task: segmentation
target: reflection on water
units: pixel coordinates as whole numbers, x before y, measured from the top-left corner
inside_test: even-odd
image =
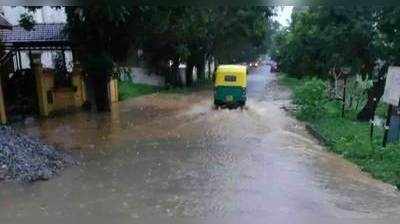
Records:
[[[327,220],[343,224],[343,219],[358,218],[365,220],[399,217],[399,194],[390,187],[361,174],[355,167],[334,155],[326,152],[305,132],[303,126],[286,115],[279,107],[288,101],[281,97],[256,97],[262,94],[264,75],[260,70],[260,75],[250,78],[249,90],[259,92],[250,98],[247,110],[212,110],[210,92],[201,92],[185,96],[153,95],[127,101],[115,106],[111,113],[93,114],[82,112],[66,116],[33,122],[19,128],[29,135],[39,137],[47,143],[56,145],[79,157],[82,165],[67,170],[59,177],[47,182],[40,182],[30,186],[9,184],[0,185],[0,223],[69,223],[73,220],[80,223],[152,223],[162,220],[202,223],[215,223],[216,219],[237,223],[253,223],[268,219],[276,223],[286,223],[294,218],[300,223],[309,223],[311,219],[321,223]]]

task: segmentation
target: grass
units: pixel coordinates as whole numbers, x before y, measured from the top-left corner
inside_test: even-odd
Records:
[[[357,112],[352,110],[346,112],[346,117],[341,119],[341,103],[336,101],[330,101],[326,106],[326,113],[320,119],[306,119],[306,122],[310,124],[313,129],[326,139],[328,148],[332,151],[340,155],[358,165],[362,171],[368,172],[374,177],[383,181],[394,185],[400,190],[400,144],[394,145],[390,145],[386,148],[382,148],[383,128],[375,128],[375,133],[372,139],[370,137],[370,124],[367,122],[360,122],[355,119]],[[293,90],[298,86],[304,85],[305,80],[282,74],[279,77],[280,84],[288,87]],[[385,114],[387,106],[380,103],[377,114]]]
[[[143,84],[137,84],[130,81],[119,81],[119,99],[122,101],[127,99],[145,95],[153,94],[158,92],[168,94],[189,94],[193,92],[212,88],[212,80],[205,80],[207,81],[198,82],[192,87],[159,87]]]
[[[119,99],[122,101],[127,99],[130,98],[138,97],[139,96],[151,94],[159,91],[159,88],[153,86],[142,84],[136,84],[129,81],[119,81],[118,85],[119,95]]]
[[[193,92],[198,91],[209,89],[212,89],[213,85],[213,81],[209,79],[208,80],[200,81],[195,82],[192,87],[185,87],[187,86],[179,87],[175,87],[171,86],[163,88],[161,91],[162,93],[181,94],[189,94]]]
[[[293,90],[294,90],[296,86],[303,84],[306,81],[303,79],[299,79],[298,77],[292,76],[285,74],[280,74],[279,77],[279,83],[284,86],[288,87]]]
[[[385,102],[380,102],[378,105],[376,112],[376,116],[377,115],[382,118],[385,118],[387,115],[388,108],[388,104],[384,103]]]

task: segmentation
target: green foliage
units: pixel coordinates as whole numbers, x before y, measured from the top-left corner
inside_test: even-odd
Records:
[[[297,114],[300,118],[308,120],[318,118],[324,115],[326,102],[327,102],[326,86],[323,81],[315,78],[311,78],[313,79],[308,80],[302,85],[295,89],[294,96],[294,103],[298,106],[298,110]]]
[[[130,81],[119,81],[118,86],[119,95],[119,99],[122,101],[127,99],[150,94],[154,93],[158,91],[156,87],[148,85],[142,84],[137,84],[133,83]]]
[[[191,66],[195,66],[199,69],[204,68],[205,58],[216,58],[219,63],[236,63],[240,61],[251,60],[248,58],[254,58],[261,54],[266,52],[267,45],[266,41],[268,34],[271,12],[270,8],[266,7],[233,7],[229,6],[225,7],[210,8],[202,7],[178,6],[180,7],[142,7],[139,16],[143,17],[141,26],[144,30],[138,42],[138,46],[144,50],[144,60],[159,73],[164,74],[176,75],[176,71],[171,71],[169,64],[172,60],[173,64],[186,63]]]
[[[70,80],[66,65],[65,58],[63,55],[63,52],[57,52],[57,53],[53,59],[54,67],[54,77],[56,85],[57,86],[70,86],[71,84],[71,80]]]
[[[373,107],[374,99],[380,99],[382,93],[387,66],[400,64],[400,58],[398,53],[400,49],[400,7],[353,7],[309,7],[305,10],[294,12],[291,26],[287,29],[282,29],[274,38],[272,54],[274,59],[278,61],[281,71],[302,76],[309,75],[320,76],[325,78],[330,75],[340,76],[340,68],[349,68],[353,77],[349,79],[346,118],[341,118],[341,102],[333,101],[324,104],[324,115],[315,118],[312,114],[302,113],[304,119],[308,121],[314,129],[326,139],[330,149],[360,166],[363,171],[370,172],[374,177],[395,185],[400,189],[400,144],[389,146],[385,148],[381,148],[383,132],[383,127],[376,127],[374,137],[370,140],[370,124],[366,122],[358,122],[356,119],[359,108],[366,101],[368,93],[368,102],[365,107],[369,113],[374,112],[367,109]],[[310,90],[305,92],[303,80],[283,78],[280,82],[294,89],[300,84],[302,91],[294,91],[294,101],[301,107],[309,107]],[[387,105],[379,103],[376,114],[382,117],[386,115]]]
[[[366,171],[371,173],[377,178],[394,185],[400,190],[400,144],[395,145],[390,145],[385,148],[379,146],[374,152],[370,159],[366,161],[364,166]]]
[[[296,88],[295,87],[303,84],[305,80],[298,77],[292,76],[294,75],[289,75],[284,73],[280,73],[278,77],[280,84],[281,84],[292,89]]]
[[[274,47],[272,53],[273,58],[278,61],[281,69],[284,72],[301,75],[328,75],[333,69],[346,67],[351,69],[352,74],[360,74],[364,75],[372,72],[374,63],[376,62],[374,40],[377,34],[375,27],[373,9],[362,7],[346,7],[338,6],[334,7],[322,6],[313,6],[305,10],[299,11],[295,11],[292,17],[292,23],[289,28],[280,31],[274,40]]]
[[[20,16],[19,23],[25,30],[31,31],[34,28],[35,24],[35,22],[33,17],[34,16],[29,13],[24,13]]]
[[[357,89],[351,88],[353,98],[347,100],[351,109],[356,109],[360,106],[365,107],[359,112],[358,119],[363,121],[372,119],[377,102],[382,96],[385,82],[384,81],[388,65],[398,65],[400,61],[399,53],[400,47],[400,7],[374,7],[356,6],[352,7],[336,6],[311,6],[294,11],[290,27],[280,30],[273,40],[272,57],[278,62],[280,70],[284,72],[301,76],[311,75],[338,80],[343,78],[343,71],[349,72],[351,76],[361,76],[363,80],[370,79],[374,83],[366,89],[357,83]]]
[[[347,99],[346,97],[347,107],[350,109],[358,110],[365,103],[367,96],[367,90],[372,87],[372,80],[367,80],[369,79],[363,80],[360,75],[355,77],[351,79],[350,79],[347,85]]]
[[[375,135],[372,140],[369,138],[370,126],[368,122],[358,122],[352,119],[341,119],[339,113],[335,113],[328,117],[314,121],[310,121],[313,127],[327,139],[328,139],[330,149],[360,166],[361,170],[371,173],[374,177],[397,186],[400,190],[400,144],[395,145],[391,145],[386,148],[381,147],[383,137],[383,128],[375,128]],[[341,108],[337,107],[335,110],[339,112]]]
[[[377,11],[376,16],[377,27],[380,33],[379,38],[377,38],[376,42],[379,48],[379,54],[381,59],[387,61],[388,64],[394,65],[398,65],[400,62],[400,58],[398,53],[400,50],[400,35],[398,31],[400,27],[400,7],[384,7],[380,9],[382,10]]]
[[[375,114],[380,117],[383,118],[385,118],[387,115],[388,108],[388,104],[384,103],[385,102],[380,102],[377,107],[376,112]]]
[[[327,144],[330,150],[357,164],[363,171],[371,173],[373,177],[384,181],[394,185],[400,189],[400,144],[392,145],[385,148],[381,147],[383,136],[383,128],[379,127],[375,127],[375,133],[373,139],[369,138],[370,130],[370,124],[367,122],[359,122],[355,120],[357,110],[342,119],[340,115],[341,111],[341,103],[336,101],[332,101],[325,104],[325,111],[324,116],[314,119],[307,119],[312,128],[327,140]],[[292,89],[304,85],[304,80],[287,76],[284,76],[280,79],[280,83]],[[294,98],[297,98],[298,91],[294,91]],[[386,108],[382,104],[381,108]]]
[[[177,6],[138,5],[128,0],[89,0],[79,7],[66,7],[67,19],[67,26],[66,31],[73,43],[80,47],[75,53],[79,53],[79,58],[89,75],[94,74],[107,74],[111,65],[125,64],[129,54],[134,54],[137,49],[143,49],[142,58],[154,72],[167,76],[166,80],[173,85],[179,83],[178,69],[179,63],[188,63],[191,67],[196,66],[202,75],[206,58],[216,58],[219,63],[231,63],[256,57],[260,54],[266,53],[269,25],[271,21],[272,11],[270,7],[241,6],[197,7],[185,5]],[[25,24],[28,29],[31,18],[28,14],[21,18],[21,24]],[[34,11],[39,7],[28,7],[30,11]]]
[[[93,75],[106,75],[104,76],[111,75],[114,66],[113,61],[106,53],[102,53],[104,54],[91,54],[87,56],[83,62],[85,68],[89,70]]]

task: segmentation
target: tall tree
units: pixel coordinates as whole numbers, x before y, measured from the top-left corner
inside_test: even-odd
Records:
[[[275,40],[276,48],[273,55],[279,62],[281,67],[286,72],[303,75],[320,75],[327,76],[332,69],[346,67],[351,69],[352,74],[360,74],[367,75],[373,71],[375,60],[376,59],[373,42],[376,34],[374,26],[373,11],[368,8],[362,7],[330,7],[316,6],[294,13],[292,17],[292,23],[288,29],[283,31]]]
[[[374,15],[379,34],[376,39],[375,42],[377,46],[380,62],[380,66],[378,71],[373,78],[374,80],[373,86],[368,91],[368,96],[367,103],[357,116],[358,119],[362,121],[367,121],[373,119],[377,106],[384,92],[387,70],[389,66],[398,66],[400,63],[400,57],[398,53],[400,50],[400,35],[398,31],[400,28],[400,7],[384,7],[382,8],[375,8],[376,12]]]
[[[264,49],[266,37],[272,12],[270,8],[266,7],[221,7],[213,8],[181,6],[177,7],[163,7],[149,8],[152,17],[144,27],[151,28],[151,30],[145,30],[142,46],[148,59],[152,64],[161,65],[161,71],[168,70],[168,62],[171,61],[172,67],[182,62],[187,63],[187,70],[186,74],[189,86],[191,84],[192,72],[193,67],[196,66],[200,75],[204,74],[205,59],[212,57],[223,63],[230,63],[237,62],[243,58],[243,54],[255,54],[263,52],[259,49]],[[171,78],[176,76],[174,69],[172,69]],[[176,78],[171,80],[176,82]]]
[[[110,105],[107,94],[107,85],[113,70],[115,62],[119,62],[125,60],[129,51],[135,40],[135,34],[133,31],[136,27],[135,7],[127,1],[121,0],[90,0],[80,7],[67,7],[68,26],[67,30],[71,39],[78,50],[77,54],[85,69],[89,76],[91,86],[94,91],[96,105],[98,110],[108,110]]]

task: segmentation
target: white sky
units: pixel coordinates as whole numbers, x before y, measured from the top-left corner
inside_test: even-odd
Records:
[[[284,26],[288,26],[290,24],[291,16],[293,8],[293,6],[281,6],[283,7],[279,7],[276,9],[276,13],[277,15],[273,18],[277,21],[282,25]]]

